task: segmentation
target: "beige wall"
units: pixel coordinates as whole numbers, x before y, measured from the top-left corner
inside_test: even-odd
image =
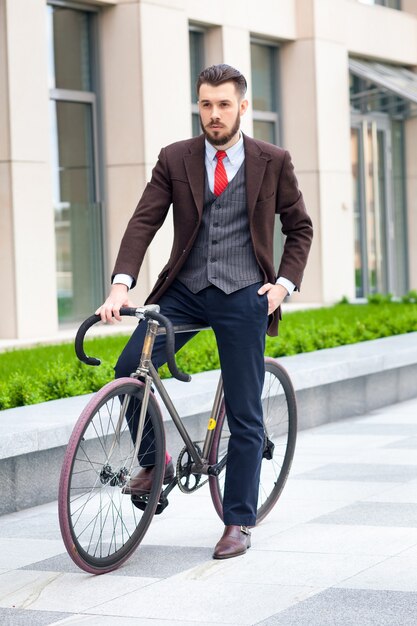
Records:
[[[353,217],[349,139],[350,127],[348,74],[347,68],[348,52],[343,39],[342,16],[334,10],[334,4],[324,0],[299,0],[297,4],[297,42],[281,45],[281,78],[283,133],[284,145],[292,154],[301,189],[315,228],[314,241],[301,294],[295,297],[298,301],[333,302],[344,296],[354,297]],[[321,25],[325,15],[329,16],[333,27],[331,34]]]
[[[45,4],[40,0],[28,3],[23,0],[3,0],[2,9],[7,30],[6,49],[6,59],[1,62],[4,89],[3,99],[7,99],[9,141],[8,146],[8,163],[1,163],[2,179],[6,183],[0,201],[2,229],[1,233],[2,249],[8,260],[0,268],[2,284],[10,285],[10,277],[13,276],[14,288],[10,288],[11,306],[13,310],[10,317],[14,322],[2,320],[1,337],[19,336],[23,338],[35,335],[49,335],[57,331],[57,313],[55,279],[55,246],[49,156],[49,128]]]
[[[0,316],[0,337],[13,337],[17,335],[16,319],[15,269],[14,264],[13,224],[13,213],[11,187],[11,174],[10,153],[8,83],[8,77],[9,71],[7,59],[6,1],[0,0],[0,282],[7,299],[7,313]]]
[[[152,2],[141,3],[141,40],[142,78],[144,142],[146,174],[149,178],[161,147],[178,140],[191,135],[191,96],[189,75],[188,28],[187,14],[176,9],[176,2],[172,2],[168,8]],[[158,233],[148,253],[147,291],[156,280],[158,274],[169,257],[173,235],[171,214],[162,228]],[[158,53],[161,41],[170,42],[168,57]],[[183,74],[184,79],[178,78]]]
[[[417,19],[411,14],[377,5],[370,6],[351,0],[345,0],[344,15],[344,21],[346,28],[346,38],[349,51],[354,55],[373,58],[392,63],[415,65],[417,57]]]
[[[402,9],[403,11],[417,15],[417,2],[414,0],[402,0],[401,3]]]
[[[107,246],[107,255],[106,280],[108,286],[122,235],[146,182],[143,119],[142,69],[141,58],[140,21],[139,3],[135,2],[108,8],[102,12],[100,22],[100,56],[103,120],[105,179],[106,188],[105,203]]]
[[[352,0],[260,0],[254,2],[235,0],[121,0],[93,0],[100,9],[100,53],[106,224],[106,271],[109,278],[124,229],[147,182],[161,146],[191,135],[188,29],[189,22],[207,26],[207,63],[227,62],[238,67],[247,76],[251,92],[250,36],[264,37],[280,44],[283,146],[292,154],[299,183],[315,226],[315,238],[301,293],[294,296],[294,301],[333,302],[343,295],[354,296],[353,224],[349,134],[350,122],[347,61],[349,54],[417,67],[417,1],[403,0],[403,12],[363,4]],[[0,280],[8,296],[12,314],[0,320],[0,338],[54,335],[57,330],[54,222],[50,165],[45,0],[0,0]],[[407,121],[408,226],[412,286],[417,284],[417,203],[417,158],[413,147],[417,144],[416,120]],[[141,303],[170,251],[173,228],[169,217],[145,259],[137,288],[132,294],[136,303]],[[243,130],[252,135],[251,108],[242,121]]]

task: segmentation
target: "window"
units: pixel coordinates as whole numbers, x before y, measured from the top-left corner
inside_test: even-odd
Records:
[[[386,113],[393,117],[403,119],[409,116],[417,115],[417,75],[407,68],[353,58],[349,58],[350,78],[350,97],[352,110],[363,113],[375,111]]]
[[[277,46],[272,45],[262,42],[253,41],[251,44],[251,64],[253,117],[254,137],[275,144],[279,143],[278,91],[278,61],[277,63],[278,50]]]
[[[278,47],[268,42],[253,40],[251,44],[251,67],[252,89],[253,129],[254,138],[266,141],[278,145],[280,138],[278,104],[279,100],[278,91]],[[274,237],[274,264],[278,267],[282,253],[285,239],[280,230],[280,221],[276,219]]]
[[[360,3],[371,5],[379,5],[394,9],[401,10],[401,0],[359,0]]]
[[[389,292],[396,296],[402,296],[408,288],[407,210],[405,188],[406,172],[404,130],[404,120],[417,114],[417,81],[415,75],[407,69],[350,58],[350,95],[352,126],[352,161],[355,231],[355,264],[356,296],[362,297],[374,292]]]
[[[78,321],[89,315],[102,300],[104,289],[103,278],[102,209],[99,183],[97,121],[97,93],[95,59],[96,21],[97,13],[93,10],[81,10],[70,4],[60,2],[47,5],[50,100],[50,128],[53,180],[53,194],[55,221],[58,310],[60,324]]]
[[[407,227],[406,192],[406,182],[405,180],[406,170],[404,124],[401,120],[393,120],[391,129],[392,133],[392,189],[394,213],[393,217],[394,223],[394,247],[393,254],[396,256],[393,262],[395,273],[393,279],[396,288],[396,292],[402,295],[406,293],[409,287],[408,266]]]
[[[199,74],[205,67],[205,31],[202,29],[194,26],[190,26],[189,37],[190,61],[191,100],[192,112],[192,135],[197,136],[201,133],[200,122],[197,99],[196,88],[196,84]]]

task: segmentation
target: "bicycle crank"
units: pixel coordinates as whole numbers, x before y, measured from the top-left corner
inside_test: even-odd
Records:
[[[272,460],[273,458],[275,446],[274,444],[265,434],[264,441],[263,458],[268,460]]]
[[[191,493],[205,485],[208,481],[208,479],[201,482],[201,474],[192,473],[193,460],[186,446],[181,451],[177,460],[176,473],[179,489],[184,493]],[[202,452],[199,446],[196,442],[192,442],[200,457]]]

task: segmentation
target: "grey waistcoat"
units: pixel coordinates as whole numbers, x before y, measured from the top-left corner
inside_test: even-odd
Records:
[[[250,234],[248,215],[245,180],[245,168],[243,163],[239,170],[222,194],[217,197],[210,191],[206,174],[204,205],[202,220],[198,234],[186,263],[178,274],[178,279],[195,293],[211,285],[215,285],[224,292],[228,294],[262,280],[262,273],[256,260]]]

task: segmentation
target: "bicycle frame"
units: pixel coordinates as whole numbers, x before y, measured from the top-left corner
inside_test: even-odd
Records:
[[[183,493],[192,493],[208,482],[212,501],[219,517],[223,522],[223,507],[224,481],[218,477],[226,464],[227,456],[226,443],[231,439],[223,404],[223,384],[220,376],[204,442],[193,442],[157,372],[151,361],[155,338],[166,330],[167,363],[172,375],[179,380],[188,381],[190,376],[179,369],[175,361],[175,332],[197,333],[204,326],[185,326],[173,328],[170,320],[160,313],[158,305],[147,305],[142,307],[122,307],[120,314],[146,320],[146,334],[139,365],[129,378],[124,377],[106,384],[89,402],[76,423],[66,451],[60,477],[58,508],[61,531],[67,551],[76,564],[89,573],[99,574],[113,570],[126,560],[141,542],[154,515],[162,513],[168,504],[168,495],[177,485]],[[280,496],[288,476],[294,452],[296,433],[296,402],[294,390],[287,372],[271,358],[265,360],[266,383],[262,395],[264,439],[256,520],[261,521],[271,510]],[[176,473],[170,471],[167,477],[165,465],[164,430],[159,408],[151,395],[153,390],[167,409],[184,445],[178,457]],[[135,491],[129,487],[133,472],[140,463],[140,448],[136,442],[142,441],[148,421],[154,432],[149,431],[150,442],[146,439],[146,450],[156,450],[155,479],[149,489]],[[89,365],[100,365],[100,359],[86,355],[83,344],[86,331],[101,319],[99,315],[92,315],[81,324],[75,339],[76,354],[81,361]],[[133,398],[133,415],[128,418],[130,398]]]
[[[135,456],[137,456],[138,450],[142,435],[152,382],[155,386],[193,461],[192,472],[198,474],[211,474],[218,475],[226,463],[226,457],[216,466],[210,466],[208,460],[213,440],[215,427],[218,419],[223,391],[223,381],[220,375],[210,416],[208,421],[206,434],[201,455],[196,449],[159,375],[151,360],[154,343],[157,335],[165,334],[165,329],[155,320],[147,319],[147,330],[144,341],[139,365],[136,371],[130,376],[144,380],[145,385],[136,438]],[[203,326],[186,325],[174,327],[175,332],[190,332],[203,330],[208,328]],[[122,423],[127,407],[122,406],[120,419],[120,423]]]

